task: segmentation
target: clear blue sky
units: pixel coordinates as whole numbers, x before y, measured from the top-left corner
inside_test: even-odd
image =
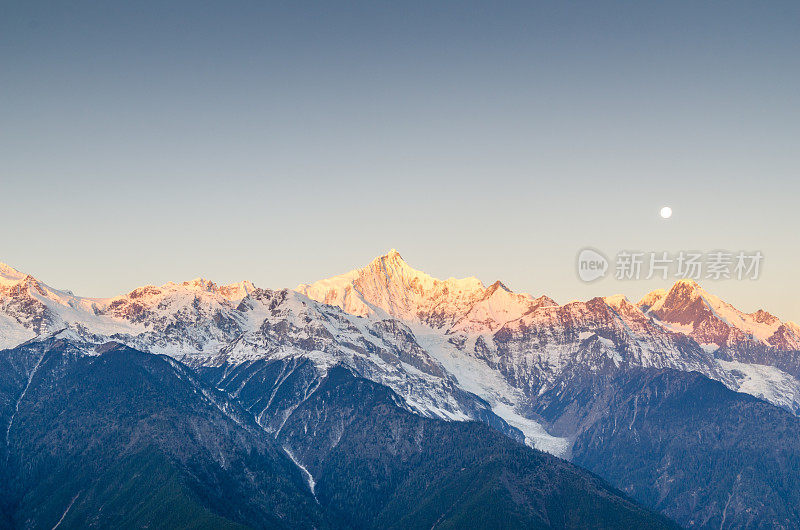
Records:
[[[205,276],[223,283],[247,278],[264,287],[292,286],[348,270],[395,246],[411,264],[438,276],[475,275],[487,282],[500,278],[514,290],[548,294],[561,301],[623,291],[634,298],[662,282],[617,283],[610,278],[587,287],[576,279],[573,262],[579,248],[662,250],[760,249],[766,256],[760,281],[706,283],[707,288],[750,311],[762,306],[782,317],[800,321],[798,210],[800,183],[800,2],[509,2],[57,2],[13,1],[0,4],[0,260],[83,295],[108,296],[145,284]],[[664,203],[676,211],[667,223],[656,216]]]

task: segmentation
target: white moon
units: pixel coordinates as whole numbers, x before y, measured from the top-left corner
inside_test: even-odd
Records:
[[[663,219],[667,219],[671,217],[672,213],[672,209],[668,206],[664,206],[660,211],[660,215]]]

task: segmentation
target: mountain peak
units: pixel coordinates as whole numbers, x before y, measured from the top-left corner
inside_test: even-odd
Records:
[[[746,337],[766,343],[770,341],[781,325],[780,319],[763,310],[748,314],[739,310],[732,305],[705,290],[694,280],[685,279],[675,282],[668,292],[655,291],[645,296],[638,304],[640,308],[675,330],[689,334],[700,343],[724,346],[740,337]]]
[[[465,313],[469,306],[482,297],[486,289],[480,280],[474,277],[458,279],[454,278],[440,280],[410,266],[396,249],[390,249],[387,253],[374,259],[365,267],[309,284],[302,284],[295,289],[316,301],[339,306],[349,313],[361,316],[373,314],[376,309],[384,311],[389,315],[412,321],[423,321],[435,327],[440,327]]]
[[[192,280],[183,282],[182,285],[189,288],[208,291],[212,292],[217,290],[217,284],[212,281],[202,277],[199,277]]]
[[[627,297],[623,294],[616,294],[610,296],[604,297],[603,300],[606,304],[615,309],[620,307],[626,304],[631,304]]]
[[[677,289],[697,291],[702,289],[696,280],[692,279],[684,278],[686,279],[681,279],[675,282],[670,290],[671,291]]]
[[[499,290],[511,293],[512,291],[499,280],[496,280],[487,290],[487,295],[490,295]]]
[[[658,302],[667,296],[668,292],[664,289],[657,289],[648,293],[641,298],[637,304],[642,310],[646,312],[651,308]]]
[[[762,324],[767,324],[769,325],[781,322],[777,317],[762,309],[758,309],[757,311],[751,314],[755,322]]]
[[[220,285],[208,279],[199,277],[192,280],[186,281],[179,284],[174,282],[169,282],[160,288],[168,291],[181,290],[192,292],[206,292],[221,296],[230,300],[240,300],[250,294],[256,289],[253,283],[247,280],[227,285]],[[159,294],[159,289],[152,286],[147,286],[142,288],[137,289],[131,293],[135,297],[139,297],[145,294]]]
[[[250,280],[245,280],[240,282],[219,287],[218,292],[227,298],[233,300],[239,300],[249,295],[255,291],[256,287]]]
[[[661,305],[666,305],[671,307],[680,306],[685,306],[703,298],[709,294],[693,279],[682,279],[675,282],[671,288],[667,291],[665,295],[658,300],[653,305],[653,309]]]
[[[374,268],[375,267],[393,266],[398,267],[411,268],[405,261],[396,249],[392,248],[388,252],[373,259],[370,263],[370,267]]]
[[[670,289],[666,293],[654,306],[663,305],[667,305],[673,307],[676,305],[683,305],[691,303],[702,297],[705,292],[695,280],[691,279],[680,279],[674,283]]]
[[[24,280],[28,277],[28,275],[19,271],[16,269],[4,263],[0,262],[0,286],[6,286],[15,285]]]

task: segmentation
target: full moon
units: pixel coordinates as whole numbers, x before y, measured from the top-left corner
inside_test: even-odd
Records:
[[[660,211],[660,215],[663,219],[667,219],[671,217],[672,213],[672,209],[668,206],[663,206]]]

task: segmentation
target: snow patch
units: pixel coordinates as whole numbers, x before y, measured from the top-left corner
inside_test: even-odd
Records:
[[[417,326],[414,331],[420,345],[425,349],[455,377],[461,388],[478,396],[488,402],[493,412],[509,424],[523,432],[526,444],[559,457],[566,457],[571,443],[567,439],[551,436],[539,422],[523,416],[516,411],[516,407],[524,397],[521,391],[511,386],[500,373],[478,359],[464,354],[447,341],[447,337],[430,329]]]
[[[296,458],[291,450],[287,447],[283,447],[284,450],[289,457],[295,465],[299,468],[306,479],[311,492],[316,501],[315,486],[315,481],[313,477],[306,467],[301,464]]]
[[[737,386],[733,390],[749,394],[796,413],[800,410],[800,381],[791,375],[773,366],[745,363],[734,361],[717,360],[720,366],[734,376]]]

